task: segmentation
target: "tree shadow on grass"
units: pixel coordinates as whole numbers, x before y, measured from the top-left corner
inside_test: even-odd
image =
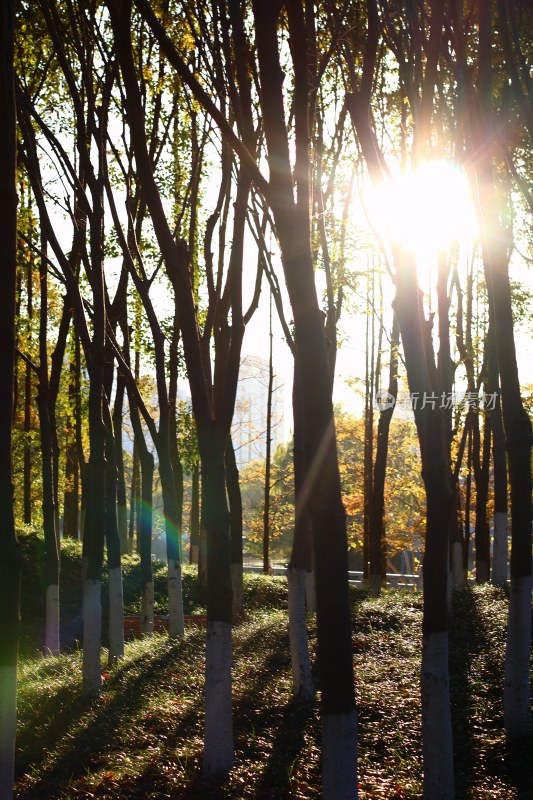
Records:
[[[192,659],[202,643],[201,633],[164,649],[155,656],[144,653],[136,659],[125,663],[111,675],[102,695],[94,700],[72,696],[72,690],[67,687],[49,698],[46,706],[40,712],[40,717],[49,720],[47,725],[26,734],[26,741],[17,755],[17,778],[28,772],[40,770],[40,775],[26,790],[22,786],[17,796],[21,800],[33,800],[37,797],[53,798],[55,790],[61,791],[64,787],[103,765],[113,751],[120,752],[127,746],[128,724],[141,709],[144,704],[160,690],[161,675],[169,672],[182,659]],[[196,711],[192,709],[179,719],[179,726],[188,729],[196,719]],[[47,752],[52,753],[51,764],[46,764]]]
[[[487,616],[501,612],[502,592],[493,587],[486,587],[482,594],[466,589],[454,594],[454,610],[450,630],[450,674],[454,737],[457,800],[467,800],[485,787],[494,792],[509,791],[516,800],[533,800],[533,761],[531,757],[533,737],[512,743],[507,741],[503,728],[503,658],[502,633]],[[492,796],[504,796],[497,793]]]
[[[38,716],[39,730],[25,730],[17,765],[19,800],[98,797],[107,798],[179,798],[185,800],[213,800],[242,797],[260,800],[297,797],[292,785],[309,780],[309,797],[317,797],[318,758],[301,758],[314,708],[289,701],[290,660],[286,627],[276,621],[267,626],[260,624],[241,632],[235,647],[236,660],[234,713],[236,758],[234,771],[220,784],[207,783],[201,779],[203,705],[201,698],[204,636],[200,630],[177,644],[142,652],[112,672],[101,697],[94,701],[79,697],[79,682],[61,687],[47,699]]]
[[[468,589],[455,590],[453,597],[453,613],[450,618],[449,669],[454,749],[454,759],[457,800],[470,797],[473,781],[473,767],[477,759],[476,748],[472,728],[474,720],[472,715],[470,677],[473,662],[485,645],[477,617],[478,613],[472,592]]]

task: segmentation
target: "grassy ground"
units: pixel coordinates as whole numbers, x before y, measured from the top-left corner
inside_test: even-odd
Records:
[[[202,687],[205,646],[203,630],[190,630],[182,642],[171,644],[164,636],[129,643],[124,661],[108,673],[102,661],[105,684],[101,698],[91,701],[80,698],[81,662],[79,651],[56,658],[26,658],[21,665],[17,765],[17,798],[28,800],[65,798],[182,798],[186,800],[228,798],[313,800],[320,797],[320,769],[318,703],[302,706],[292,701],[284,579],[246,575],[247,622],[235,630],[235,766],[226,784],[215,789],[202,785],[199,775],[202,749]],[[353,593],[353,636],[359,724],[359,797],[396,799],[421,797],[420,703],[418,685],[420,661],[421,598],[415,593],[386,592],[380,600],[369,600],[362,591]],[[451,636],[451,684],[454,720],[457,799],[527,800],[533,797],[532,740],[508,750],[502,730],[501,682],[506,600],[503,592],[489,587],[459,594],[455,599]],[[311,647],[315,650],[315,629],[311,619]]]

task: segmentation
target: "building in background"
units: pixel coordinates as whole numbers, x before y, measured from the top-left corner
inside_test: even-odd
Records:
[[[255,356],[244,356],[241,362],[232,431],[232,437],[235,450],[237,465],[240,468],[255,460],[264,460],[266,455],[267,405],[268,396],[269,366],[268,360]],[[284,441],[284,381],[274,374],[272,401],[272,420],[271,424],[272,454],[274,453],[278,445]]]

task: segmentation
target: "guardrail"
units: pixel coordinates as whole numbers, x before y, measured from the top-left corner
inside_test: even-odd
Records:
[[[386,578],[386,584],[387,588],[398,588],[417,589],[421,587],[420,575],[402,573],[387,573]],[[359,586],[363,585],[363,571],[348,571],[348,580],[350,584]],[[287,567],[281,566],[271,567],[270,574],[278,576],[285,576]],[[263,573],[263,568],[260,566],[250,566],[244,565],[244,572]]]

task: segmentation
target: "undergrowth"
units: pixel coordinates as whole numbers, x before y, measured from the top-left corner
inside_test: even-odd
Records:
[[[72,800],[80,798],[132,799],[153,798],[272,800],[318,800],[320,796],[320,732],[318,700],[304,705],[292,699],[285,580],[249,574],[245,577],[246,621],[234,630],[234,702],[235,766],[225,783],[214,788],[201,781],[203,708],[202,701],[205,643],[202,629],[189,629],[182,641],[172,643],[163,635],[127,643],[125,659],[108,672],[105,650],[102,655],[104,690],[96,701],[81,698],[81,654],[78,649],[55,658],[23,658],[20,671],[19,720],[16,797],[20,800]],[[359,800],[421,798],[422,788],[419,681],[422,605],[417,593],[387,591],[376,601],[359,590],[352,594],[354,659],[359,727]],[[455,595],[450,640],[450,676],[453,713],[457,800],[531,800],[533,796],[532,741],[508,748],[502,728],[502,668],[507,599],[502,591],[486,586]],[[310,616],[310,642],[313,658],[316,651],[316,628]]]

